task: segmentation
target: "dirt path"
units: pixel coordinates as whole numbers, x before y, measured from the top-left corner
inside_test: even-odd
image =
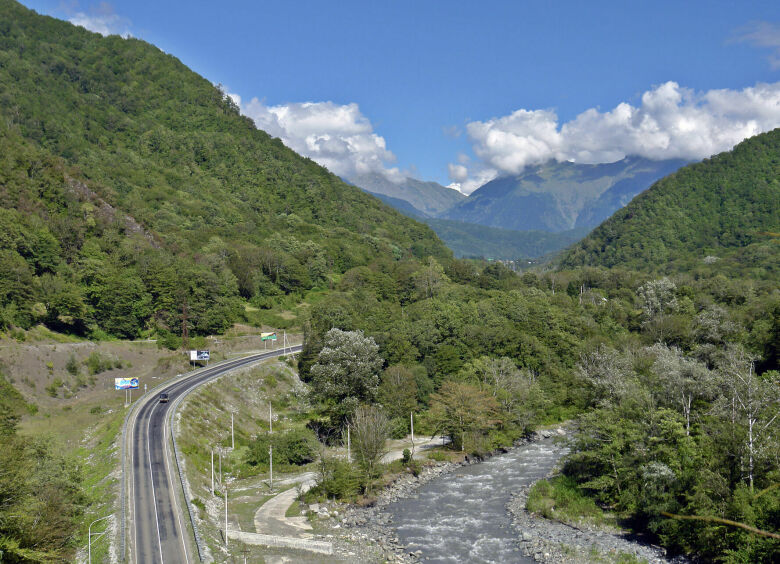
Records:
[[[449,440],[442,437],[438,437],[416,436],[414,442],[414,453],[413,458],[418,459],[422,458],[426,450],[446,444]],[[389,450],[382,458],[381,462],[386,464],[402,458],[404,449],[411,449],[411,439],[407,437],[402,439],[391,441],[389,445]]]
[[[282,487],[294,484],[297,485],[278,494],[259,507],[255,514],[254,519],[255,532],[265,534],[290,537],[305,538],[312,537],[308,533],[312,528],[305,516],[286,517],[286,513],[297,497],[300,492],[309,490],[315,483],[316,474],[312,471],[297,475],[276,483]],[[441,437],[423,437],[415,437],[414,448],[414,458],[422,458],[426,450],[446,444],[446,440]],[[412,447],[410,437],[390,442],[388,452],[382,457],[382,463],[388,463],[402,458],[404,449]]]
[[[309,490],[315,483],[315,472],[307,472],[280,482],[281,486],[296,484],[296,487],[285,490],[263,504],[255,513],[254,520],[255,532],[263,534],[292,537],[306,538],[312,536],[304,532],[312,529],[305,516],[286,517],[286,513],[300,492]]]

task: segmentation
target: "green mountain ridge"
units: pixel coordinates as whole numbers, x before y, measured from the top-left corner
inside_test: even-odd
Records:
[[[556,232],[579,228],[594,227],[655,181],[679,168],[686,161],[678,160],[653,161],[638,157],[627,157],[619,162],[593,165],[551,161],[542,165],[528,167],[520,175],[500,177],[483,185],[466,199],[438,216],[443,218],[520,231],[534,230]]]
[[[381,200],[406,215],[429,225],[441,240],[452,250],[456,257],[483,258],[504,260],[533,259],[557,253],[568,246],[578,241],[589,232],[589,228],[576,228],[569,231],[554,233],[543,231],[518,231],[486,226],[478,224],[438,218],[428,216],[413,206],[408,201],[380,194],[372,194]]]
[[[450,253],[428,227],[406,217],[292,151],[254,126],[225,94],[170,55],[139,39],[101,36],[65,22],[37,14],[12,1],[0,0],[0,202],[1,275],[4,283],[0,298],[0,326],[27,326],[40,320],[59,329],[80,332],[99,330],[129,338],[146,329],[179,332],[186,322],[194,333],[218,332],[240,317],[239,298],[256,299],[313,288],[344,271],[382,257],[394,260],[428,256],[449,257]]]
[[[582,239],[588,232],[589,228],[577,228],[567,231],[554,233],[534,230],[520,231],[493,227],[447,219],[428,218],[424,220],[458,257],[502,259],[500,260],[534,259],[555,253]]]
[[[640,270],[689,270],[706,260],[711,262],[726,258],[735,261],[740,269],[760,277],[776,275],[780,270],[780,241],[776,235],[780,230],[780,128],[742,141],[731,151],[722,153],[700,163],[687,166],[659,181],[598,227],[566,255],[561,263],[563,267],[590,266],[618,266]]]

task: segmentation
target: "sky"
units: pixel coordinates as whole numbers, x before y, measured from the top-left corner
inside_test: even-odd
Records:
[[[83,0],[23,0],[25,6],[103,34],[131,35],[158,46],[222,88],[258,126],[343,177],[378,172],[395,181],[407,176],[436,181],[468,193],[494,177],[520,173],[525,167],[552,159],[587,163],[612,162],[631,154],[655,159],[672,158],[700,159],[731,148],[744,138],[780,126],[780,1],[523,1],[400,0],[386,1],[256,1],[142,0],[106,2]]]

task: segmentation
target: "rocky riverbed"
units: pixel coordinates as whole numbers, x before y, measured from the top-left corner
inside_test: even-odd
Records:
[[[345,509],[327,509],[319,508],[319,516],[327,518],[324,524],[333,536],[337,552],[344,554],[345,549],[355,551],[349,547],[376,547],[381,550],[383,559],[392,562],[418,562],[422,554],[420,550],[411,551],[401,542],[395,530],[392,515],[387,511],[388,506],[400,500],[416,498],[420,487],[429,482],[464,467],[480,463],[480,459],[468,457],[461,463],[438,462],[424,467],[417,476],[408,473],[402,475],[377,495],[376,503],[369,507],[360,507],[350,506]],[[535,441],[565,434],[562,427],[538,432],[528,439],[517,441],[514,448],[519,448]],[[501,449],[491,454],[494,455],[506,453],[508,449]],[[334,511],[340,511],[336,516]]]
[[[452,480],[463,479],[462,472],[471,473],[477,468],[467,470],[462,467],[480,463],[473,458],[460,463],[435,463],[422,469],[419,475],[404,474],[379,494],[375,504],[369,507],[346,506],[341,505],[316,507],[321,523],[333,541],[337,554],[350,557],[359,562],[380,562],[384,561],[412,563],[431,557],[416,548],[407,546],[399,538],[390,505],[404,500],[411,501],[421,497],[420,486],[445,475],[463,468]],[[532,515],[524,509],[530,483],[515,491],[505,508],[512,520],[505,530],[512,530],[511,542],[517,555],[496,561],[512,561],[575,564],[595,562],[615,562],[620,558],[630,557],[653,564],[670,562],[681,563],[687,562],[685,558],[668,559],[663,549],[637,542],[619,533],[592,529],[586,526],[574,527]],[[543,441],[548,445],[551,437],[565,435],[563,427],[536,433],[530,440],[518,442],[516,448],[527,447],[529,443]],[[490,561],[492,559],[475,556],[475,561]]]
[[[378,561],[401,562],[416,562],[419,558],[419,553],[408,552],[398,538],[392,526],[392,516],[384,510],[390,504],[398,500],[413,496],[420,486],[459,467],[477,462],[470,460],[462,463],[439,462],[423,468],[417,476],[410,474],[403,474],[390,485],[378,494],[376,503],[368,507],[349,506],[339,509],[320,508],[318,515],[327,519],[324,524],[333,536],[336,551],[341,554],[353,554],[359,562],[359,555],[375,557],[378,550],[381,557]]]
[[[521,543],[523,553],[538,562],[546,564],[587,564],[593,562],[613,562],[622,556],[632,556],[639,561],[645,561],[649,564],[664,564],[670,562],[681,564],[688,562],[686,558],[678,557],[670,560],[662,548],[641,543],[628,538],[626,534],[602,530],[587,525],[573,526],[551,520],[531,514],[525,509],[528,493],[531,486],[527,486],[514,493],[507,507]]]

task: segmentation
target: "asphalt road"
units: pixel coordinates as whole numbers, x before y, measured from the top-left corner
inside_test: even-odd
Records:
[[[285,349],[258,354],[227,362],[200,372],[159,389],[138,401],[143,402],[130,425],[131,458],[130,462],[131,474],[130,478],[128,527],[131,535],[131,551],[132,561],[138,564],[167,564],[199,562],[198,554],[187,535],[192,535],[184,525],[189,519],[186,508],[177,506],[174,492],[179,479],[172,453],[170,438],[169,411],[176,399],[189,390],[231,370],[258,361],[301,351],[301,345]],[[164,391],[169,394],[169,403],[159,403],[159,394]]]

